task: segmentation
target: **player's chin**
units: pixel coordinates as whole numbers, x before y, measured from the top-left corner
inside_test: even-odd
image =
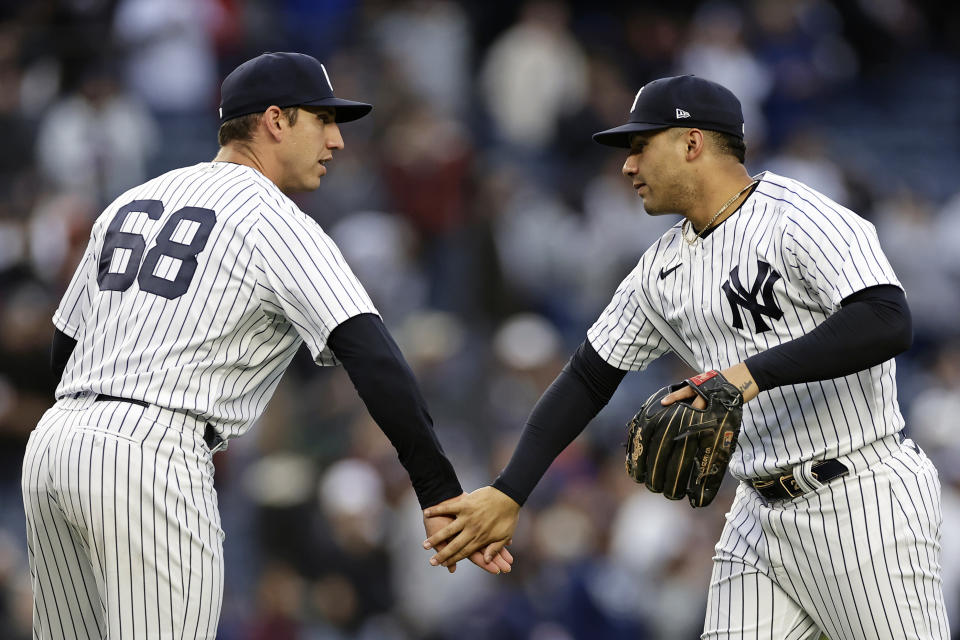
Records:
[[[303,191],[312,191],[317,189],[320,185],[322,177],[326,175],[325,170],[312,175],[305,176],[303,180]]]
[[[647,215],[654,216],[658,216],[666,214],[670,212],[659,206],[653,199],[644,198],[643,200],[644,210]]]

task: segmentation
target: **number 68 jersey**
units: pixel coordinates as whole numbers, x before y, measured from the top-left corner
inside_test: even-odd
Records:
[[[378,313],[333,241],[266,177],[250,167],[221,162],[209,162],[171,171],[123,194],[96,219],[86,252],[52,320],[58,329],[78,341],[56,392],[57,399],[99,393],[189,412],[212,423],[225,438],[242,434],[261,413],[300,344],[305,341],[318,365],[338,364],[326,344],[331,331],[342,322],[360,313]]]
[[[624,370],[641,370],[671,347],[644,313],[657,313],[691,351],[700,371],[729,368],[753,355],[807,334],[840,308],[842,299],[871,286],[900,284],[880,247],[874,225],[801,183],[766,171],[756,178],[760,183],[739,210],[702,239],[681,224],[673,226],[644,254],[636,268],[626,278],[603,313],[587,333],[593,347],[609,364]],[[896,401],[895,362],[891,360],[843,378],[783,386],[766,391],[744,406],[742,432],[729,470],[739,479],[774,476],[804,461],[839,457],[903,428],[903,420]]]

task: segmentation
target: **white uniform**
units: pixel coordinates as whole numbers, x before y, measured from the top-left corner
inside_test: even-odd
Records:
[[[766,478],[792,472],[806,493],[793,499],[768,503],[749,485],[742,481],[715,554],[704,638],[817,638],[821,631],[832,639],[948,638],[940,575],[940,488],[936,470],[919,449],[899,434],[904,425],[897,403],[894,360],[845,377],[770,389],[744,406],[742,432],[729,470],[739,480]],[[767,172],[742,207],[703,239],[677,223],[646,252],[587,335],[593,347],[611,366],[638,371],[671,348],[648,314],[659,315],[692,353],[698,370],[725,369],[753,355],[808,333],[840,308],[841,299],[870,286],[899,283],[879,245],[873,225],[801,183]],[[811,465],[825,459],[840,459],[851,473],[822,485],[810,474]]]
[[[333,328],[353,316],[377,311],[330,238],[270,181],[252,168],[229,163],[209,162],[169,172],[122,195],[96,220],[87,251],[54,317],[55,326],[78,341],[56,392],[58,400],[31,435],[24,462],[23,485],[34,596],[34,636],[40,638],[215,638],[223,588],[222,533],[213,483],[212,453],[204,439],[212,430],[225,439],[243,434],[260,415],[301,342],[306,343],[318,365],[337,364],[326,342]],[[96,400],[98,394],[146,403]]]

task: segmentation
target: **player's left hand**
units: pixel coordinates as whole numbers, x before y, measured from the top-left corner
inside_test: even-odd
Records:
[[[472,559],[483,548],[482,558],[488,562],[494,560],[498,554],[510,553],[505,547],[510,543],[518,521],[520,505],[508,496],[490,485],[468,494],[448,500],[425,510],[425,515],[431,516],[444,515],[457,516],[454,521],[424,541],[424,548],[439,551],[429,560],[432,565],[449,566],[468,556]]]
[[[512,567],[513,555],[505,548],[492,555],[488,562],[481,551],[476,551],[469,555],[469,560],[482,569],[494,575],[511,572]],[[428,517],[425,511],[424,520],[425,531],[428,537],[434,536],[454,521],[452,517],[444,515],[436,515]],[[454,573],[456,569],[456,562],[446,564],[449,573]],[[443,542],[439,542],[436,547],[438,551],[443,549],[447,545]]]
[[[759,389],[752,375],[746,365],[742,362],[719,372],[742,393],[744,403],[758,396]],[[694,398],[692,406],[697,409],[706,409],[706,400],[698,395],[688,384],[667,395],[661,400],[661,404],[666,406],[678,401]]]

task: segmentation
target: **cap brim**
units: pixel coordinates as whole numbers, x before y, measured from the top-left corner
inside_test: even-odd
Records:
[[[630,148],[630,137],[633,133],[670,128],[671,125],[667,125],[660,123],[627,123],[627,124],[593,134],[593,140],[603,145],[621,148]]]
[[[313,106],[334,107],[336,110],[335,121],[339,123],[354,121],[366,115],[372,110],[373,106],[369,104],[332,97],[301,103],[303,104]]]

